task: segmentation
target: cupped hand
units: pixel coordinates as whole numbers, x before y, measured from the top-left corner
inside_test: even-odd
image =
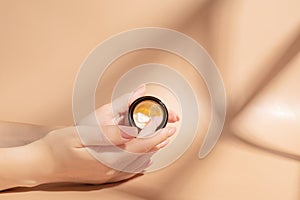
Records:
[[[104,105],[94,112],[99,122],[100,127],[95,129],[95,124],[89,122],[90,116],[82,120],[77,126],[64,128],[50,132],[47,136],[42,139],[48,150],[46,155],[51,162],[50,168],[51,174],[48,180],[43,180],[40,182],[66,182],[89,183],[97,184],[109,182],[113,182],[127,179],[141,172],[151,164],[150,158],[155,152],[164,147],[169,143],[171,137],[177,130],[173,127],[168,127],[158,130],[153,136],[145,138],[137,138],[137,129],[126,124],[126,116],[130,103],[139,97],[144,95],[146,91],[145,86],[141,86],[131,94],[123,96],[117,99],[112,103]],[[173,123],[179,120],[178,116],[172,111],[169,110],[169,117],[168,122]]]

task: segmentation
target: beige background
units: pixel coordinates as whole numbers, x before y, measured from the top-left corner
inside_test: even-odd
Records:
[[[288,122],[276,128],[279,133],[284,133],[284,139],[273,140],[274,127],[270,124],[260,124],[260,129],[254,128],[260,119],[269,119],[275,123],[283,121],[267,111],[263,114],[252,111],[259,109],[264,110],[267,105],[276,105],[281,102],[289,107],[283,111],[296,111],[293,120],[299,121],[299,96],[296,95],[299,83],[300,15],[300,2],[296,0],[184,0],[148,1],[144,0],[120,1],[78,1],[71,0],[49,1],[28,0],[24,1],[10,0],[0,0],[0,56],[0,120],[21,122],[45,125],[64,125],[72,123],[72,86],[81,63],[95,46],[112,35],[133,28],[152,26],[171,28],[182,32],[192,37],[205,47],[218,66],[224,80],[228,99],[228,122],[221,139],[212,153],[204,160],[197,160],[197,154],[209,121],[209,97],[201,77],[196,76],[191,66],[183,60],[169,53],[152,50],[133,52],[120,58],[114,62],[99,85],[97,96],[98,106],[108,101],[115,81],[127,70],[137,65],[150,62],[155,62],[169,65],[181,71],[197,91],[202,117],[199,123],[199,134],[191,147],[176,163],[161,171],[145,175],[121,184],[100,186],[47,185],[31,189],[18,188],[0,194],[1,199],[69,199],[201,199],[209,200],[230,199],[249,199],[296,200],[300,199],[300,141],[299,137],[300,127],[296,124],[291,128],[289,119],[283,119]],[[287,88],[291,89],[286,93],[281,92]]]

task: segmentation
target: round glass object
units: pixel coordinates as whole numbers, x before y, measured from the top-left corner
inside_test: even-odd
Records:
[[[165,127],[167,123],[168,119],[168,112],[166,107],[164,103],[159,99],[155,97],[151,96],[144,96],[137,99],[130,105],[128,114],[129,124],[136,127],[140,130],[144,128],[147,125],[152,125],[157,127],[156,130],[158,130]]]

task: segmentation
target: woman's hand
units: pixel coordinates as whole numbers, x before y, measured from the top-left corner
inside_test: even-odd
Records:
[[[115,100],[112,105],[108,103],[96,110],[96,116],[99,121],[103,135],[110,143],[100,141],[102,137],[98,137],[98,141],[82,141],[83,139],[88,132],[78,134],[78,129],[71,127],[53,131],[43,139],[49,148],[51,153],[51,159],[55,164],[53,170],[54,174],[52,176],[56,181],[90,183],[98,183],[113,182],[129,178],[142,171],[150,165],[150,158],[153,153],[168,144],[170,137],[176,132],[175,128],[167,127],[158,131],[153,137],[145,138],[134,138],[137,133],[135,128],[126,126],[127,125],[124,121],[124,112],[127,116],[128,105],[133,101],[145,93],[145,86],[141,86],[129,96],[125,95]],[[169,122],[174,122],[178,121],[178,116],[173,112],[169,110]],[[79,126],[87,125],[89,120],[87,117]],[[108,163],[118,167],[113,169],[102,163]],[[127,173],[121,171],[130,171],[135,173]],[[112,106],[116,107],[113,112]],[[108,156],[101,156],[104,154],[108,154]],[[115,152],[116,147],[119,151]],[[97,140],[96,137],[90,137]],[[141,155],[136,155],[137,152]],[[118,125],[115,124],[117,120]],[[119,127],[121,123],[122,128]]]
[[[134,128],[127,126],[122,117],[128,107],[128,101],[124,104],[118,103],[117,113],[113,114],[112,108],[111,104],[107,104],[96,110],[96,115],[99,120],[103,136],[102,139],[107,139],[109,143],[101,141],[101,138],[89,138],[95,141],[83,141],[81,133],[77,133],[80,127],[87,127],[88,118],[78,125],[55,130],[50,132],[43,138],[30,144],[24,146],[12,148],[2,148],[0,154],[7,162],[0,162],[1,169],[5,171],[3,178],[4,182],[0,186],[0,190],[12,187],[21,186],[34,186],[45,183],[61,182],[89,183],[96,184],[119,181],[129,178],[142,171],[150,165],[150,158],[153,153],[167,145],[171,136],[176,132],[175,128],[167,127],[158,131],[154,136],[146,138],[135,138],[136,132]],[[130,99],[132,101],[145,93],[145,87],[141,87],[133,93]],[[174,122],[178,121],[178,116],[173,112],[169,110],[169,122]],[[121,169],[112,168],[99,161],[121,165]],[[118,123],[122,125],[121,129],[116,123],[116,117]],[[94,153],[100,154],[100,161]],[[113,152],[112,149],[119,149],[119,152]],[[84,132],[84,134],[89,134],[89,132]],[[93,142],[93,146],[88,143]],[[127,172],[132,170],[132,174]],[[101,157],[104,153],[105,157]]]

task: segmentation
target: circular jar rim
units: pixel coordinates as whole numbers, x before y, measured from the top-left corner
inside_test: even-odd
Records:
[[[130,105],[128,113],[128,120],[130,125],[138,128],[139,131],[142,129],[138,127],[135,122],[133,116],[134,111],[137,105],[144,101],[152,101],[158,104],[161,108],[163,112],[163,118],[161,123],[156,129],[156,131],[160,129],[165,127],[167,123],[168,119],[168,112],[167,108],[163,102],[159,99],[153,96],[144,96],[137,99]]]

